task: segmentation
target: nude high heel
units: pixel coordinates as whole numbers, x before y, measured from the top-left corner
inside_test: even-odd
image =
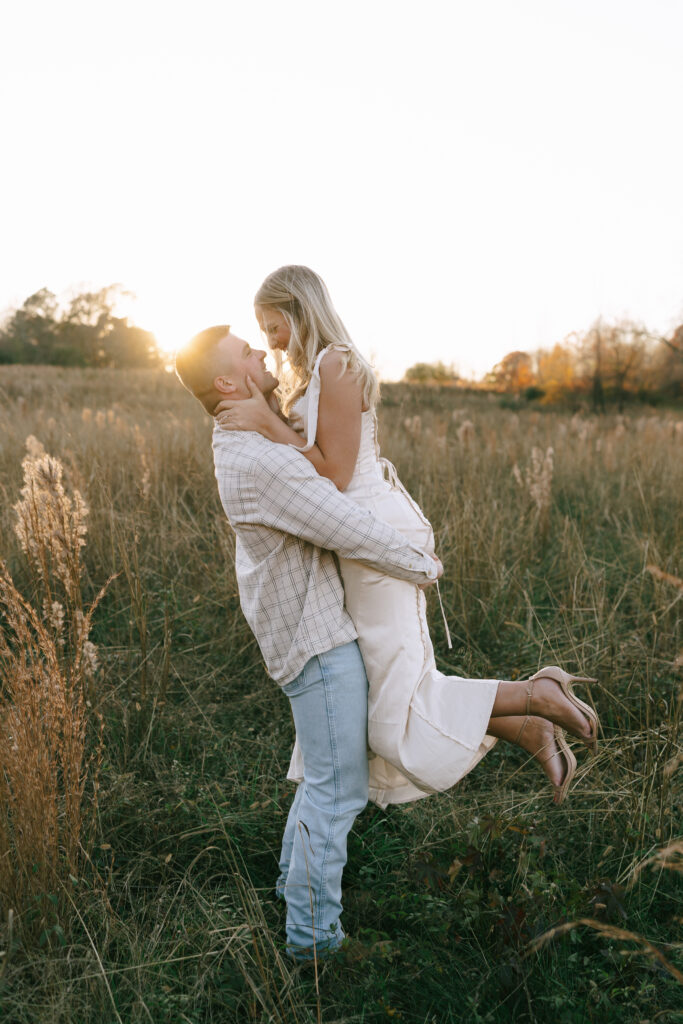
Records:
[[[548,666],[541,669],[528,680],[526,713],[529,714],[534,682],[538,679],[543,677],[551,679],[559,685],[563,693],[572,704],[585,715],[591,726],[591,738],[583,741],[593,754],[597,754],[598,742],[599,719],[596,712],[591,706],[577,698],[572,689],[572,683],[576,682],[587,683],[597,683],[596,678],[573,676],[557,666]]]
[[[559,786],[553,786],[557,797],[554,803],[558,806],[563,803],[568,793],[570,785],[574,777],[577,765],[576,759],[571,749],[566,742],[564,731],[558,726],[554,724],[554,737],[557,744],[559,753],[564,760],[565,764],[565,773],[562,782]],[[555,755],[551,755],[543,760],[539,759],[539,763],[543,765]]]
[[[574,777],[577,765],[576,759],[571,749],[566,742],[564,731],[558,725],[553,725],[554,737],[560,756],[564,759],[565,771],[562,782],[559,786],[554,786],[556,797],[555,804],[558,806],[563,803],[568,793],[570,785]],[[528,713],[524,718],[518,734],[514,742],[518,745],[530,717]],[[532,754],[542,767],[553,758],[554,753],[544,759]],[[527,712],[529,708],[531,695],[528,692]]]

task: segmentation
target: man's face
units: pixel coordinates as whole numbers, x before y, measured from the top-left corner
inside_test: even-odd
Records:
[[[232,399],[249,398],[250,394],[246,381],[247,376],[251,377],[255,385],[264,395],[269,396],[279,384],[278,379],[265,368],[266,353],[262,350],[253,349],[248,343],[230,332],[219,344],[221,358],[225,357],[225,371],[215,378],[216,389],[221,393],[231,390],[224,396]]]

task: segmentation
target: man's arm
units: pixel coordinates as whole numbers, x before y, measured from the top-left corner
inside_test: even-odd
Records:
[[[416,547],[390,525],[378,519],[369,511],[361,508],[339,491],[331,481],[319,476],[309,462],[292,448],[265,442],[262,449],[263,457],[254,462],[251,476],[258,523],[294,535],[316,546],[334,551],[342,557],[358,561],[387,575],[418,584],[433,582],[438,576],[438,564],[433,558]],[[221,458],[219,450],[216,461],[218,483],[221,490]]]

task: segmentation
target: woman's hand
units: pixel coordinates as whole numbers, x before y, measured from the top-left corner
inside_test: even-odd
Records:
[[[441,562],[438,557],[433,554],[430,555],[436,564],[437,570],[437,575],[434,579],[418,585],[419,589],[425,590],[430,586],[434,584],[440,579],[443,574],[443,566]]]
[[[277,411],[268,402],[248,375],[246,381],[251,397],[247,399],[237,400],[223,400],[215,407],[214,416],[221,428],[226,430],[255,431],[268,438],[274,420],[279,421]]]

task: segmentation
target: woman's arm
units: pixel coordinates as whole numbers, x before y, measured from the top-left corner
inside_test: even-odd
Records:
[[[312,464],[319,474],[331,480],[341,492],[347,487],[352,477],[359,450],[361,433],[362,389],[358,380],[348,369],[339,377],[343,363],[341,354],[334,350],[324,356],[320,364],[321,385],[319,403],[316,442],[310,450],[302,453]],[[274,442],[301,447],[302,437],[268,406],[263,396],[252,387],[253,400],[223,402],[217,408],[217,420],[225,429],[255,430]]]

